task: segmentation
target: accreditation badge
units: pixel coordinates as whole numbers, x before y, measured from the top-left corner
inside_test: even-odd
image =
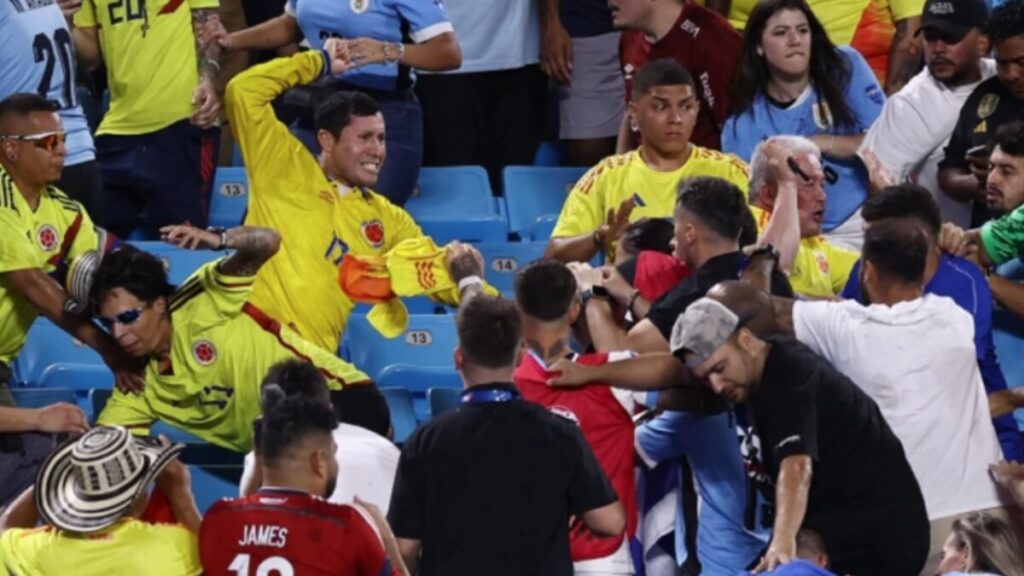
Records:
[[[998,106],[1001,98],[995,94],[987,94],[981,98],[977,108],[977,115],[980,120],[983,120],[992,115]]]

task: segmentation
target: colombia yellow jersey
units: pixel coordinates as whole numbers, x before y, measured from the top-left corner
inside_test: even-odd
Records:
[[[157,419],[183,429],[216,445],[240,452],[248,452],[252,445],[252,423],[260,414],[260,384],[270,367],[280,361],[297,358],[311,362],[325,377],[330,388],[337,389],[346,384],[369,380],[365,375],[332,354],[304,340],[247,302],[255,279],[251,277],[232,277],[219,272],[220,258],[201,267],[181,285],[168,303],[172,325],[171,361],[169,367],[152,358],[145,367],[145,391],[138,395],[115,392],[97,420],[101,424],[115,424],[144,429]]]
[[[641,149],[606,158],[584,175],[569,193],[552,234],[553,237],[570,237],[593,232],[606,222],[608,211],[616,209],[627,199],[634,198],[635,206],[630,216],[630,222],[645,218],[673,218],[679,183],[688,178],[705,176],[722,178],[736,185],[746,196],[749,177],[747,165],[736,156],[693,145],[689,159],[677,170],[664,172],[651,169],[642,158]]]
[[[123,519],[106,531],[86,536],[72,534],[50,527],[6,530],[0,537],[0,574],[8,573],[19,576],[48,576],[56,574],[103,574],[111,576],[163,576],[167,575],[194,576],[202,573],[198,550],[197,536],[180,525],[147,523],[136,519]]]
[[[250,201],[245,224],[273,228],[282,235],[281,250],[259,271],[251,302],[274,318],[291,327],[308,340],[327,350],[336,350],[354,304],[338,285],[338,269],[345,254],[364,256],[384,255],[403,240],[423,236],[422,231],[406,211],[369,190],[353,190],[342,196],[337,185],[325,175],[318,161],[275,116],[270,102],[290,87],[311,82],[323,73],[324,61],[321,51],[308,51],[253,67],[235,77],[229,84],[225,98],[229,120],[248,172]]]
[[[134,135],[154,132],[189,117],[193,112],[192,97],[199,80],[198,62],[191,10],[218,8],[219,0],[83,0],[81,9],[74,17],[75,26],[86,28],[97,27],[110,93],[110,107],[97,131],[97,135],[106,134]]]
[[[85,252],[98,249],[99,238],[92,222],[83,207],[53,186],[48,187],[42,194],[37,208],[33,211],[7,172],[0,166],[0,274],[20,270],[38,268],[49,274],[54,272]],[[34,306],[0,282],[0,361],[8,365],[23,347],[29,329],[39,314]]]
[[[860,257],[858,253],[832,244],[822,235],[802,239],[789,276],[790,283],[795,293],[814,298],[827,298],[840,294],[844,289],[853,267]],[[757,222],[759,233],[764,233],[771,214],[752,205],[751,209]]]

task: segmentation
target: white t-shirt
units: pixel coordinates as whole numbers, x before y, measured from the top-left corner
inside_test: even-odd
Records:
[[[931,191],[940,206],[943,219],[965,228],[970,226],[971,208],[970,203],[958,203],[942,193],[938,185],[938,165],[944,156],[944,149],[955,126],[963,103],[980,82],[952,88],[936,80],[926,68],[886,101],[881,113],[863,139],[860,150],[872,149],[886,168],[901,181],[912,180]],[[982,82],[995,74],[995,65],[992,60],[982,59]]]
[[[462,64],[460,69],[444,73],[465,73],[509,70],[539,63],[540,37],[540,16],[538,4],[535,0],[444,0],[444,4],[462,51]],[[417,74],[431,74],[427,71],[417,71]]]
[[[977,364],[972,317],[948,298],[929,294],[919,299],[891,306],[879,305],[863,306],[856,302],[796,302],[792,313],[796,337],[826,359],[874,399],[896,436],[900,439],[922,491],[930,520],[1002,505],[988,466],[1001,460],[1001,450],[990,418],[988,401]]]
[[[362,500],[375,505],[386,515],[389,508],[394,479],[399,461],[400,451],[394,444],[383,437],[362,427],[341,423],[332,433],[337,446],[336,455],[339,467],[339,471],[336,488],[329,498],[330,502],[342,504],[352,504],[356,495]],[[251,451],[245,458],[244,469],[240,486],[245,487],[254,472],[254,455]]]

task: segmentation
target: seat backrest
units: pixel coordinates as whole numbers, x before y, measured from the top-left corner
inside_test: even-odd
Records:
[[[35,385],[46,388],[66,388],[77,391],[83,391],[102,388],[111,389],[114,384],[114,376],[112,371],[104,364],[93,365],[64,362],[58,362],[46,366],[42,371]]]
[[[37,387],[40,383],[44,372],[51,364],[68,363],[83,365],[105,366],[100,355],[83,343],[76,340],[62,329],[45,318],[38,318],[29,330],[25,344],[14,363],[14,369],[20,382]]]
[[[503,186],[508,210],[509,230],[525,240],[547,240],[547,238],[532,237],[531,232],[538,218],[547,215],[558,215],[570,190],[583,175],[587,169],[570,167],[522,166],[509,166],[503,170]]]
[[[394,436],[394,441],[399,444],[403,443],[416,428],[417,422],[413,405],[412,397],[408,390],[400,388],[380,388],[380,392],[384,396],[389,408]]]
[[[421,366],[451,366],[452,354],[457,342],[454,314],[435,314],[433,315],[410,315],[408,328],[397,338],[387,339],[374,329],[364,315],[351,315],[347,328],[348,335],[347,346],[349,360],[375,380],[384,368],[392,364],[409,364]]]
[[[418,221],[424,219],[457,220],[461,216],[489,216],[497,214],[490,185],[486,171],[481,166],[454,166],[450,167],[427,167],[421,168],[417,184],[418,191],[405,203],[405,209]]]
[[[210,201],[209,222],[210,226],[233,227],[241,224],[248,206],[248,179],[244,167],[220,167],[216,169]]]
[[[66,388],[12,388],[11,393],[17,406],[23,408],[38,408],[61,402],[65,402],[76,406],[76,399],[74,391]]]
[[[1003,309],[993,310],[993,338],[1000,365],[1009,387],[1024,386],[1024,320],[1007,310]],[[1017,422],[1024,427],[1024,410],[1017,410]]]
[[[400,388],[408,390],[415,396],[424,396],[431,388],[446,388],[461,389],[463,385],[461,377],[451,364],[444,366],[423,366],[407,364],[392,364],[383,369],[377,377],[376,382],[379,387]]]
[[[160,258],[164,261],[170,283],[174,285],[179,285],[201,266],[211,261],[226,255],[228,253],[211,250],[186,250],[163,242],[149,241],[131,242],[135,246]]]
[[[543,257],[546,246],[545,242],[505,242],[501,243],[481,243],[473,245],[481,252],[485,262],[485,278],[507,297],[514,298],[514,280],[518,271],[530,263]]]
[[[111,389],[101,388],[103,389],[93,389],[89,391],[88,396],[92,412],[90,420],[94,422],[105,407],[113,392]]]
[[[459,402],[462,390],[457,388],[430,388],[428,391],[428,396],[430,407],[430,412],[432,417],[436,416],[444,412],[457,406]]]

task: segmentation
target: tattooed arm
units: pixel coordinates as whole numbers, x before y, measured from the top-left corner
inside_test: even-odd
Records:
[[[885,86],[887,94],[892,94],[900,90],[921,68],[921,59],[922,47],[920,39],[915,36],[920,26],[921,20],[920,16],[901,19],[895,23],[896,29],[890,50]]]
[[[445,262],[451,279],[460,285],[460,302],[467,300],[483,292],[483,285],[484,267],[482,254],[470,245],[455,241],[448,245]]]
[[[162,240],[186,249],[235,250],[219,264],[220,272],[232,276],[254,276],[265,262],[278,252],[282,238],[275,230],[268,228],[242,226],[229,229],[220,234],[186,225],[177,225],[161,227]]]
[[[773,296],[771,298],[775,316],[776,330],[782,333],[792,335],[794,334],[793,311],[795,300]]]
[[[217,79],[220,69],[221,48],[216,40],[203,33],[205,28],[213,24],[218,18],[215,11],[207,9],[192,10],[194,36],[199,70],[200,81],[193,94],[193,102],[195,109],[191,117],[191,123],[200,128],[209,128],[217,124],[221,107],[216,91]]]

